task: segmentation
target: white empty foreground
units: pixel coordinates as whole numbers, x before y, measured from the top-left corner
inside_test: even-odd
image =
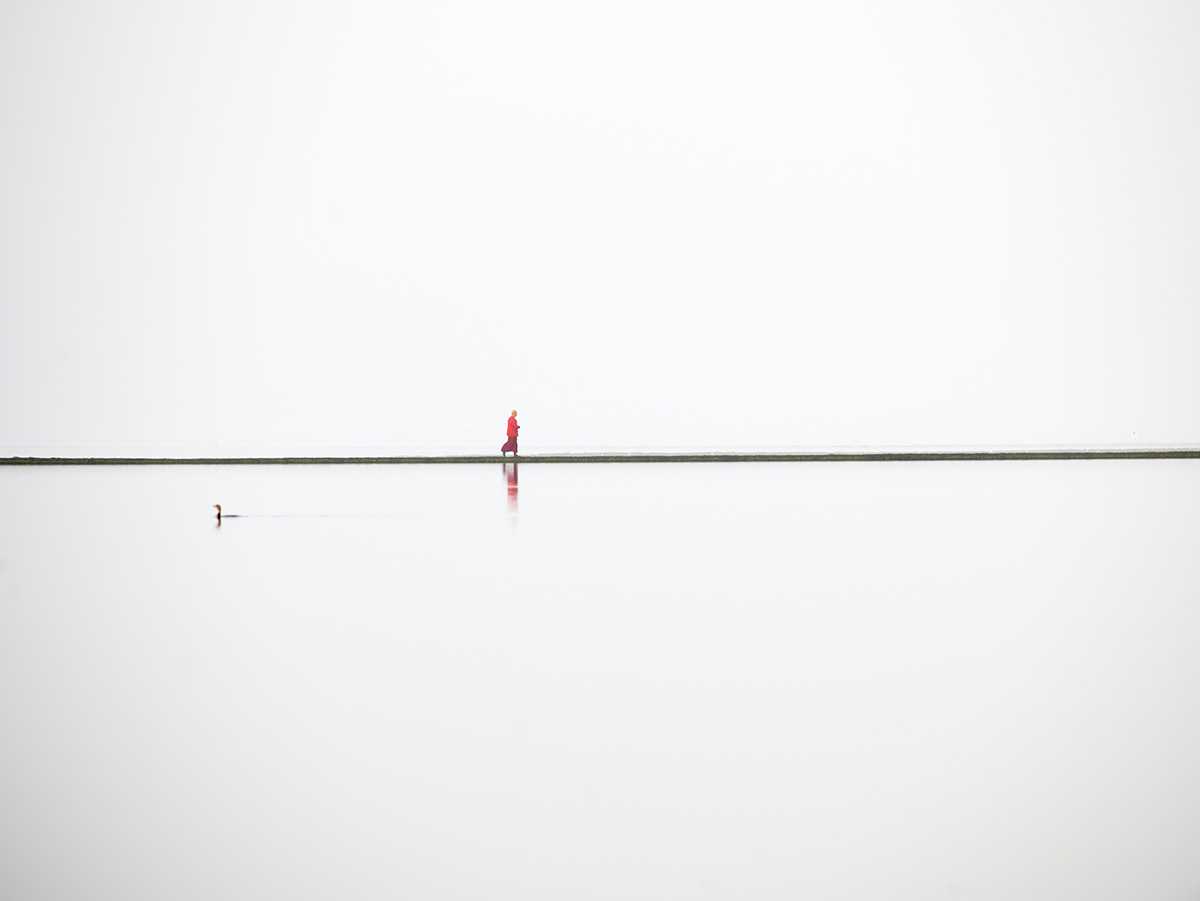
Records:
[[[500,467],[163,468],[0,471],[0,503],[23,514],[0,520],[0,701],[7,733],[0,752],[6,895],[24,898],[481,898],[1194,898],[1200,869],[1186,837],[1200,830],[1200,728],[1195,713],[1198,560],[1194,524],[1200,468],[1184,462],[523,467],[514,506]],[[251,516],[215,527],[209,504]]]

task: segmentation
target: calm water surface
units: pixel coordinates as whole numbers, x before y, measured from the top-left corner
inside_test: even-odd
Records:
[[[24,899],[143,899],[988,898],[1104,899],[1200,897],[1200,653],[1200,463],[1120,462],[552,466],[288,467],[0,468],[0,631],[3,896]],[[244,516],[215,525],[210,504]]]

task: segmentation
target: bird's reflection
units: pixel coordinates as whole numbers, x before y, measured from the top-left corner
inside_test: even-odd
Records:
[[[518,464],[514,463],[510,464],[502,464],[507,485],[508,506],[511,513],[516,513],[518,510]]]

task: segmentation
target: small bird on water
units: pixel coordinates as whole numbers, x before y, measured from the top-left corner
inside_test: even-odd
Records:
[[[222,506],[219,504],[213,504],[216,511],[216,517],[218,524],[222,521],[223,516],[222,511]],[[228,514],[223,517],[226,518],[238,518],[240,514]]]

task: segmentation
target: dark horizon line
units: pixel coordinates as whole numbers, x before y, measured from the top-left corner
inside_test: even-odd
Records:
[[[747,453],[631,453],[551,454],[505,457],[498,455],[337,456],[227,457],[0,457],[0,465],[20,466],[129,465],[334,465],[357,464],[493,464],[498,462],[555,463],[662,463],[799,462],[894,462],[1161,459],[1200,459],[1200,448],[1141,448],[1119,449],[1082,448],[1057,450],[894,451],[874,451]]]

